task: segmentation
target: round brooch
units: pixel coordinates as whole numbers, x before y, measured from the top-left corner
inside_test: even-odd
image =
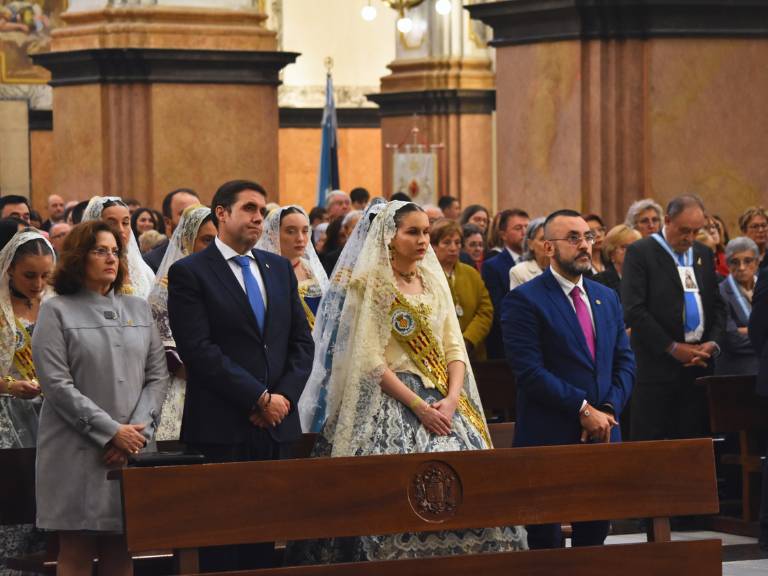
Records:
[[[391,320],[393,329],[399,334],[404,337],[408,337],[414,332],[416,325],[414,318],[407,310],[401,309],[397,309],[393,312]]]
[[[15,329],[15,351],[19,351],[23,349],[26,343],[26,339],[23,333],[19,329]]]

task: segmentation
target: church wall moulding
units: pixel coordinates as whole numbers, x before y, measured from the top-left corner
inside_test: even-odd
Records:
[[[492,46],[500,46],[564,40],[609,40],[675,37],[706,37],[753,38],[768,37],[768,3],[762,0],[552,0],[545,2],[538,0],[509,0],[505,1],[465,6],[473,18],[493,27],[493,39],[488,43]]]

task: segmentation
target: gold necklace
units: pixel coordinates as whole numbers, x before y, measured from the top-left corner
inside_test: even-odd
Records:
[[[408,272],[402,272],[393,267],[393,268],[398,275],[403,278],[406,283],[410,284],[416,276],[417,274],[416,270]]]

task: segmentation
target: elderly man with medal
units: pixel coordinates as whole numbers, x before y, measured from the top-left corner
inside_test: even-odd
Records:
[[[638,377],[633,400],[631,435],[633,440],[647,440],[704,436],[708,431],[707,405],[704,390],[695,384],[696,378],[713,373],[714,360],[720,353],[720,345],[725,333],[725,307],[718,288],[713,252],[693,239],[706,222],[704,205],[696,195],[684,195],[673,199],[668,205],[662,231],[634,243],[627,250],[621,287],[627,326],[632,329],[632,345],[637,357]]]

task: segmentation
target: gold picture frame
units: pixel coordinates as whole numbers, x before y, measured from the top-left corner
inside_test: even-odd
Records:
[[[62,25],[61,15],[67,8],[68,4],[67,0],[0,0],[0,83],[15,84],[45,84],[51,79],[47,70],[34,64],[30,55],[46,52],[50,49],[51,33],[54,29]]]

